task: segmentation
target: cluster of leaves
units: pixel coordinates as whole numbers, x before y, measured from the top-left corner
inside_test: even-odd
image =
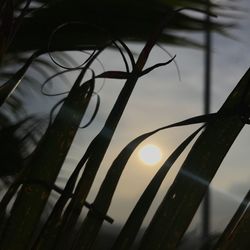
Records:
[[[157,68],[171,63],[174,59],[145,68],[151,51],[159,39],[171,39],[163,32],[167,24],[176,16],[178,21],[183,16],[170,8],[153,20],[155,26],[137,59],[124,42],[109,35],[105,39],[98,36],[98,44],[94,34],[97,30],[91,26],[92,35],[87,34],[93,41],[81,40],[80,50],[93,50],[84,64],[76,68],[80,72],[72,87],[55,117],[51,120],[47,129],[27,164],[21,170],[3,197],[0,206],[0,221],[5,225],[1,235],[0,248],[4,250],[29,249],[91,249],[104,221],[112,223],[112,219],[107,214],[115,191],[127,162],[138,145],[150,136],[162,130],[179,126],[201,123],[205,123],[180,144],[163,164],[148,185],[135,206],[111,249],[130,249],[154,198],[169,170],[180,155],[196,136],[202,131],[182,165],[177,175],[149,225],[140,243],[139,249],[176,249],[182,238],[223,159],[245,124],[249,124],[250,88],[250,70],[246,73],[218,112],[199,116],[159,128],[139,136],[125,146],[112,163],[97,194],[93,203],[89,204],[86,199],[122,115],[139,78]],[[69,178],[63,190],[59,189],[54,183],[71,146],[76,133],[85,114],[94,93],[95,82],[97,78],[116,79],[124,79],[125,83],[102,129],[91,142]],[[18,28],[18,33],[16,29],[31,1],[27,1],[13,26],[17,37],[19,32],[31,41],[28,45],[20,39],[3,46],[3,52],[8,47],[10,51],[22,51],[39,48],[26,62],[0,89],[0,103],[5,104],[24,77],[26,72],[36,58],[42,54],[55,51],[79,49],[73,38],[66,44],[56,43],[56,47],[45,47],[42,39],[35,40],[34,33],[27,33],[25,29],[30,30],[30,25],[37,25],[35,29],[47,33],[41,36],[49,40],[56,27],[67,20],[68,9],[73,5],[65,1],[59,1],[63,6],[55,22],[49,22],[48,29],[36,29],[46,19],[55,18],[52,14],[59,8],[57,2],[47,3],[50,8],[46,7],[40,11],[26,18]],[[214,249],[235,249],[234,245],[248,246],[248,241],[249,217],[248,194],[216,245]],[[101,53],[111,46],[117,48],[121,54],[125,65],[125,71],[107,71],[97,75],[90,67]],[[52,190],[58,191],[60,195],[45,223],[40,227],[40,218]],[[77,230],[76,228],[83,206],[88,208],[89,212]],[[91,22],[94,13],[86,11],[87,7],[92,10],[92,4],[87,2],[84,8]],[[84,81],[87,70],[91,70],[92,74],[90,79]],[[105,19],[104,29],[112,30],[108,25],[111,19]],[[4,0],[1,10],[12,9]],[[119,23],[119,30],[127,31],[126,27]],[[106,2],[100,7],[110,9],[110,5]],[[9,203],[14,200],[9,212]],[[137,8],[144,11],[140,3]],[[125,38],[132,35],[125,32]],[[2,25],[10,19],[6,18]],[[132,15],[128,20],[134,20]],[[122,12],[117,11],[120,17]],[[76,17],[78,12],[74,9]],[[76,6],[81,3],[76,1]],[[12,33],[5,36],[11,37]],[[116,38],[121,34],[116,33]],[[66,37],[72,37],[68,33]]]

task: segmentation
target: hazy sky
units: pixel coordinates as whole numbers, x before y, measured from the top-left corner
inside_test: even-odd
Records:
[[[114,159],[124,146],[137,136],[162,126],[194,116],[202,114],[203,110],[203,70],[204,51],[170,46],[164,46],[172,55],[177,54],[176,61],[180,70],[181,78],[180,81],[174,64],[156,70],[141,79],[138,83],[121,120],[107,154],[102,165],[102,169],[97,176],[94,187],[88,198],[89,203],[93,200],[107,170]],[[213,230],[222,230],[226,222],[230,217],[249,188],[250,177],[249,166],[249,129],[247,125],[238,138],[225,159],[212,183],[213,196],[212,211]],[[250,65],[249,49],[250,45],[250,17],[246,12],[238,22],[240,26],[231,32],[235,39],[228,38],[214,34],[213,42],[212,102],[211,108],[213,112],[218,110]],[[121,179],[111,207],[108,214],[115,219],[115,223],[121,223],[127,218],[137,199],[160,166],[147,166],[139,160],[137,150],[128,163]],[[100,92],[101,100],[101,108],[94,122],[89,128],[79,131],[66,162],[62,176],[69,172],[70,167],[76,164],[93,137],[100,131],[110,110],[116,99],[123,85],[123,81],[111,81],[107,80]],[[191,126],[187,128],[177,128],[161,132],[149,138],[145,143],[153,143],[159,146],[163,153],[163,161],[174,150],[176,146],[190,134],[196,127]],[[184,154],[171,170],[160,190],[147,221],[148,221],[171,183],[184,158]],[[115,51],[107,51],[100,57],[106,69],[121,69],[121,59]],[[169,60],[169,56],[157,46],[150,57],[149,65]],[[241,4],[245,9],[250,7],[248,0],[241,0]],[[141,45],[129,44],[134,51],[140,51]],[[192,37],[201,41],[204,37],[199,34],[191,34]],[[100,65],[95,65],[101,71]]]

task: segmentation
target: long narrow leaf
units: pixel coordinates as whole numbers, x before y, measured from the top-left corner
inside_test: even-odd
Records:
[[[89,249],[91,248],[98,233],[105,218],[105,216],[111,203],[113,195],[126,164],[129,158],[135,149],[142,141],[146,139],[154,133],[147,133],[137,138],[127,145],[121,152],[113,163],[108,172],[103,182],[95,200],[92,205],[92,210],[90,210],[80,230],[76,243],[75,249]],[[178,148],[163,165],[160,169],[155,177],[152,181],[150,186],[145,191],[141,198],[143,201],[139,201],[139,205],[140,207],[142,202],[145,210],[143,211],[139,211],[139,217],[137,211],[138,207],[136,208],[135,212],[135,216],[139,222],[139,228],[141,222],[146,214],[153,199],[170,167],[175,161],[181,153],[194,137],[201,129],[197,129],[199,130],[194,133],[183,143]],[[138,229],[134,223],[133,228],[130,232],[131,233],[131,237],[135,237]],[[99,212],[101,214],[96,217],[95,210]],[[120,249],[115,246],[114,249]]]
[[[45,52],[42,50],[38,50],[40,51],[35,52],[17,72],[5,83],[0,87],[0,106],[2,105],[20,83],[29,67],[36,57],[37,57],[43,53]]]
[[[135,148],[144,140],[155,133],[165,129],[182,126],[195,124],[213,121],[217,115],[218,114],[208,114],[190,118],[170,125],[165,126],[150,132],[144,134],[138,137],[128,144],[122,151],[112,165],[110,172],[111,172],[117,168],[116,165],[125,166],[130,156]],[[87,152],[82,159],[76,168],[73,174],[73,178],[75,179],[80,170],[82,166],[87,160],[88,157],[93,149],[89,149],[92,145],[94,149],[94,143],[92,143],[88,149]],[[65,215],[66,219],[71,215],[66,214],[71,213],[70,209],[68,208]],[[103,220],[105,217],[105,211],[100,211],[103,215]],[[112,186],[119,180],[117,178],[116,181],[112,180],[113,185]],[[64,244],[65,249],[67,249],[66,245],[67,243]],[[106,198],[111,199],[110,195]],[[81,210],[79,208],[78,212],[79,214]],[[63,247],[62,245],[58,248]],[[66,227],[66,231],[67,229],[69,227]],[[86,204],[85,202],[82,204]],[[76,222],[76,217],[75,220]]]
[[[84,171],[80,179],[75,192],[67,209],[64,224],[64,228],[62,236],[64,238],[68,233],[68,231],[72,231],[72,229],[75,225],[87,196],[89,192],[98,170],[101,163],[110,143],[116,128],[135,86],[150,53],[153,47],[162,31],[163,27],[162,25],[157,27],[157,32],[154,32],[152,36],[148,41],[144,47],[131,73],[119,95],[116,102],[111,111],[103,128],[93,141],[91,144],[95,145],[94,148],[96,153],[91,154],[87,162],[86,163]],[[59,247],[59,249],[64,246]]]
[[[244,126],[243,117],[249,117],[249,111],[243,114],[242,113],[250,103],[250,70],[248,70],[239,83],[230,95],[218,113],[221,115],[228,114],[224,117],[218,117],[212,122],[208,124],[205,130],[197,140],[183,164],[174,182],[168,191],[151,222],[144,235],[140,248],[144,250],[151,249],[175,249],[193,217],[203,197],[207,190],[209,184],[213,178],[221,163],[234,141]]]
[[[51,237],[55,239],[55,233],[56,235],[60,232],[62,224],[61,215],[62,217],[62,212],[73,191],[77,178],[82,167],[89,157],[91,153],[94,149],[94,142],[88,148],[83,157],[73,172],[67,183],[63,193],[57,202],[49,219],[46,225],[42,234],[48,236],[40,236],[36,244],[36,249],[43,249],[42,247],[41,240],[46,242],[44,249],[50,249],[49,246],[51,246],[51,249],[54,249],[54,245],[49,242],[46,237]],[[112,166],[113,170],[117,164],[125,165],[130,156],[135,148],[144,140],[148,137],[162,130],[174,127],[189,125],[195,124],[199,123],[212,121],[217,114],[211,114],[209,115],[204,115],[191,118],[185,120],[180,122],[165,126],[140,136],[135,139],[124,148],[115,161]],[[40,248],[38,248],[38,244]],[[83,204],[86,205],[86,203]]]
[[[175,127],[195,124],[199,123],[210,122],[214,120],[217,114],[208,114],[210,115],[205,115],[194,117],[169,125],[160,128],[150,132],[144,134],[138,137],[128,144],[120,153],[116,159],[113,163],[108,173],[107,179],[112,182],[111,188],[109,188],[111,195],[106,197],[107,203],[105,206],[109,206],[110,202],[112,198],[112,194],[114,191],[117,183],[119,179],[119,172],[121,176],[122,169],[126,164],[130,156],[136,147],[144,140],[150,136],[162,130]],[[88,148],[88,149],[81,161],[78,165],[74,171],[67,184],[65,190],[66,193],[70,193],[70,190],[67,189],[68,184],[70,187],[72,180],[75,180],[80,170],[82,165],[86,162],[89,156],[92,149]],[[107,219],[107,216],[105,215],[106,211],[101,209],[97,206],[95,206],[100,213],[103,215],[101,219],[97,213],[98,220],[102,220]],[[109,192],[108,192],[103,195],[106,196]],[[112,178],[108,178],[111,174]],[[70,240],[66,241],[70,244]],[[66,250],[68,248],[64,245]],[[95,144],[90,144],[93,145]]]
[[[83,69],[77,79],[68,96],[51,126],[50,125],[38,147],[30,164],[30,171],[29,178],[33,180],[41,180],[49,184],[53,184],[60,170],[80,123],[88,105],[90,99],[93,92],[93,83],[79,86],[85,73],[86,69]],[[48,198],[50,191],[42,185],[38,185],[34,184],[24,184],[16,200],[12,209],[11,214],[1,246],[4,249],[15,250],[20,249],[26,249],[30,242],[35,226],[39,220],[41,214]],[[11,240],[14,234],[15,236],[15,241]],[[70,111],[74,109],[74,113]]]
[[[57,238],[61,231],[62,225],[62,218],[63,210],[69,199],[70,198],[72,197],[72,193],[74,189],[77,178],[81,169],[80,165],[78,165],[71,176],[70,177],[66,184],[65,188],[62,194],[54,206],[54,207],[39,236],[33,246],[33,248],[37,250],[42,249],[51,250],[55,248]],[[89,148],[82,159],[82,162],[85,162],[88,158],[90,154],[91,150],[91,148]]]
[[[35,177],[31,176],[33,180],[43,176],[48,183],[54,183],[56,176],[57,176],[71,144],[75,134],[80,125],[81,120],[85,112],[88,105],[94,89],[94,82],[95,78],[93,73],[92,79],[81,85],[81,81],[90,65],[105,48],[105,47],[96,52],[81,71],[76,81],[69,94],[50,128],[49,134],[47,140],[47,144],[52,144],[59,157],[55,157],[52,152],[45,159],[45,162],[49,160],[54,168],[48,170],[50,176],[35,173]],[[72,192],[77,175],[72,178],[68,188],[69,192],[65,193],[62,198],[55,207],[49,220],[38,239],[36,242],[43,250],[44,245],[54,246],[55,232],[53,222],[59,218],[69,195],[67,194]],[[48,232],[52,232],[50,239],[46,241],[44,237]],[[41,201],[40,208],[42,209],[45,203]],[[42,153],[46,153],[46,148],[43,148]],[[37,210],[36,214],[39,219],[39,210]],[[54,141],[57,137],[58,141]],[[53,138],[53,142],[49,141]],[[44,147],[49,146],[45,144]],[[33,195],[38,198],[37,195]],[[49,249],[46,246],[45,249]]]
[[[176,161],[181,154],[194,138],[201,130],[203,126],[198,129],[193,133],[175,149],[155,175],[141,196],[122,229],[115,242],[112,249],[115,250],[129,249],[133,243],[138,233],[144,219],[153,201],[158,190],[169,170]]]
[[[228,225],[224,231],[216,244],[213,250],[240,249],[249,249],[249,240],[250,218],[250,212],[249,207],[250,195],[250,191],[249,191],[244,198],[236,212]]]

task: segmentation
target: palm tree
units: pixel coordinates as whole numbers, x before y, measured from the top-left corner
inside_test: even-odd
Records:
[[[122,151],[112,165],[98,196],[94,203],[90,205],[85,200],[96,173],[109,144],[129,97],[138,78],[163,64],[159,64],[144,70],[144,66],[150,51],[158,38],[160,42],[184,45],[201,46],[192,40],[180,37],[172,31],[180,30],[193,31],[202,31],[204,27],[204,20],[198,16],[185,14],[174,9],[183,7],[202,11],[205,5],[204,1],[169,1],[113,1],[54,1],[15,1],[11,2],[2,0],[1,5],[2,20],[1,25],[1,51],[2,73],[6,66],[16,62],[11,59],[21,57],[28,57],[26,62],[0,89],[1,105],[12,98],[12,93],[23,78],[27,70],[40,55],[55,51],[90,50],[94,52],[80,69],[80,73],[56,117],[49,125],[31,160],[30,164],[25,170],[24,183],[20,183],[20,178],[10,190],[13,195],[19,186],[23,184],[12,210],[12,215],[4,233],[3,247],[26,249],[27,244],[33,244],[38,249],[54,249],[55,239],[59,234],[63,243],[59,243],[59,249],[65,246],[66,229],[73,229],[79,216],[79,209],[84,205],[90,209],[89,213],[79,232],[86,232],[84,239],[77,235],[78,240],[73,247],[78,250],[83,246],[91,247],[99,230],[103,220],[112,221],[106,214],[110,201],[105,199],[105,189],[112,197],[117,179],[117,173],[112,171],[117,168],[122,171],[132,148],[152,133],[147,134],[137,138]],[[84,84],[80,84],[86,70],[106,46],[112,46],[111,41],[119,40],[122,46],[120,50],[123,56],[123,50],[127,52],[132,66],[132,72],[121,72],[117,71],[105,72],[97,77],[126,79],[127,81],[108,118],[104,128],[92,142],[67,183],[64,191],[58,190],[62,194],[37,241],[33,243],[33,229],[39,218],[51,189],[57,189],[54,182],[67,153],[93,93],[95,75]],[[122,40],[131,41],[147,41],[137,61]],[[187,219],[183,227],[180,223],[176,225],[176,232],[181,228],[181,233],[177,234],[173,232],[175,239],[171,239],[175,247],[184,231],[202,194],[199,192]],[[220,124],[216,113],[210,117],[204,116],[189,120],[179,124],[186,124],[209,121],[213,118],[218,123],[219,129],[223,129],[224,124]],[[200,130],[198,130],[187,139],[171,156],[171,162],[175,160],[188,144]],[[152,181],[152,186],[160,185],[154,181],[165,176],[169,166],[169,161]],[[74,193],[72,194],[80,170],[83,164],[87,165]],[[213,29],[221,32],[225,24],[212,23]],[[237,127],[229,143],[243,126],[237,119]],[[214,168],[218,167],[221,156],[214,159]],[[200,138],[194,151],[199,152],[202,139]],[[223,148],[222,156],[227,152],[228,144],[219,146]],[[209,128],[204,137],[208,140],[212,134]],[[221,112],[231,106],[229,98]],[[147,234],[157,238],[154,232],[149,230]],[[70,116],[68,110],[75,109],[74,115]],[[69,205],[64,213],[67,201],[72,198]],[[27,215],[31,218],[28,222],[23,220]],[[31,168],[32,164],[37,164],[36,170]],[[2,202],[1,206],[5,212],[6,206]],[[8,242],[14,235],[16,240]],[[222,7],[213,4],[214,9]],[[184,167],[190,168],[187,162]],[[211,182],[212,175],[207,177]],[[146,239],[143,244],[148,244]],[[170,63],[172,59],[164,64]]]
[[[35,0],[37,1],[23,0],[18,0],[14,1],[2,0],[0,7],[2,20],[0,30],[1,39],[0,46],[0,61],[1,59],[0,73],[4,78],[12,76],[9,71],[10,67],[21,63],[25,63],[30,54],[36,51],[32,59],[26,63],[28,65],[19,76],[19,80],[23,77],[30,63],[42,54],[46,54],[50,50],[77,50],[101,46],[106,42],[112,39],[121,39],[131,41],[143,41],[147,39],[151,31],[155,27],[166,11],[170,13],[172,9],[183,8],[197,9],[201,10],[206,9],[206,4],[202,1],[187,1],[179,0],[174,2],[169,0],[163,1],[148,0],[146,1],[121,1],[119,2],[110,0],[100,1],[83,1],[77,0],[71,1],[63,0],[57,1]],[[194,46],[199,47],[202,45],[189,38],[181,37],[175,31],[203,31],[205,23],[203,18],[185,14],[182,12],[175,13],[174,21],[170,20],[166,23],[164,31],[160,36],[159,41],[165,43],[183,46]],[[12,119],[8,114],[19,114],[23,112],[22,107],[22,101],[16,91],[2,109],[2,113],[1,126],[11,123],[3,121]],[[0,103],[2,104],[17,86],[20,81],[8,81],[0,87]],[[56,66],[45,60],[40,58],[40,71],[42,72]],[[212,23],[211,28],[220,32],[229,24]],[[213,9],[216,10],[226,6],[212,5]],[[26,82],[34,84],[34,79],[26,78]],[[26,85],[26,92],[31,90]]]

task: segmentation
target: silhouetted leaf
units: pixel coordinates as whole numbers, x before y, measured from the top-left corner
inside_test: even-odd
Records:
[[[42,140],[35,151],[33,158],[30,164],[30,172],[26,179],[39,180],[49,183],[47,184],[52,186],[61,168],[63,162],[72,143],[73,139],[88,105],[88,104],[93,92],[94,84],[93,79],[86,83],[80,86],[83,77],[86,71],[86,68],[81,71],[78,77],[68,96],[51,126],[49,126]],[[19,249],[27,249],[35,227],[39,219],[48,198],[50,191],[45,186],[34,183],[32,184],[23,184],[23,185],[14,204],[10,218],[1,245],[2,248],[14,249],[18,246]],[[17,236],[15,241],[9,242],[13,234]],[[68,112],[74,109],[74,113]],[[25,229],[25,235],[21,233]]]
[[[199,136],[183,164],[178,174],[158,209],[144,235],[140,248],[144,250],[149,249],[175,249],[193,217],[201,201],[207,190],[209,184],[213,178],[221,163],[234,141],[244,126],[245,117],[249,118],[249,110],[244,112],[250,103],[250,69],[249,69],[218,112],[219,116],[207,125],[205,131]]]
[[[244,198],[236,212],[224,231],[223,232],[218,241],[213,249],[215,250],[244,249],[248,249],[250,245],[249,244],[249,234],[248,234],[250,227],[250,209],[249,205],[250,197],[250,191],[249,191]]]

